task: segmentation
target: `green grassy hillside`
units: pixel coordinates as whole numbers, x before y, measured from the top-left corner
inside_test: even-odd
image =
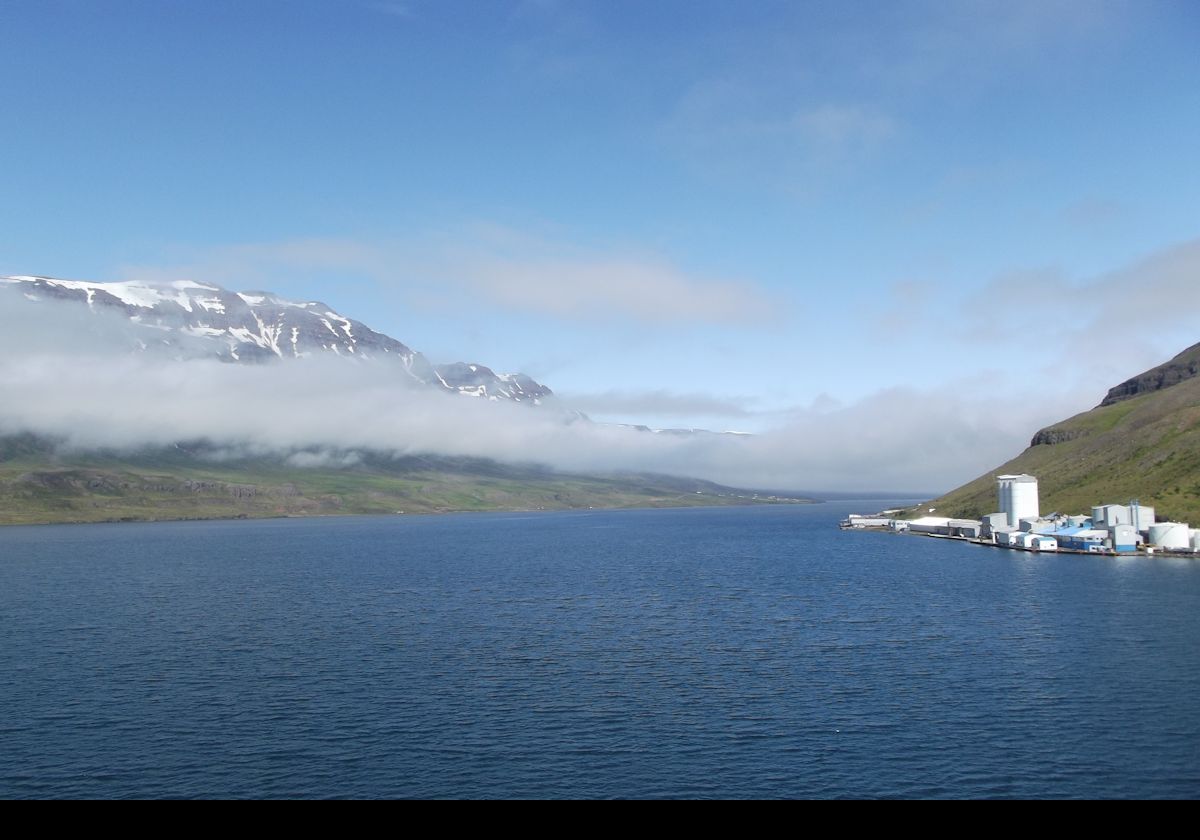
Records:
[[[1030,473],[1038,478],[1042,512],[1089,513],[1094,503],[1127,503],[1132,497],[1156,508],[1157,518],[1186,521],[1200,526],[1200,378],[1189,378],[1155,390],[1148,390],[1093,409],[1038,432],[1033,445],[1012,461],[918,509],[936,508],[938,515],[976,518],[997,509],[995,475],[1010,473]]]
[[[26,436],[0,439],[0,524],[18,524],[325,515],[419,513],[465,511],[648,507],[747,504],[766,501],[749,492],[695,480],[649,475],[586,476],[556,473],[538,466],[511,466],[483,460],[462,458],[361,456],[360,462],[344,467],[295,467],[276,457],[221,462],[185,449],[171,449],[130,457],[111,454],[60,455],[46,442]]]

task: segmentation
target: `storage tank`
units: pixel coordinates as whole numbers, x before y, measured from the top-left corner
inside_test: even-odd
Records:
[[[1164,522],[1151,525],[1149,529],[1149,541],[1152,545],[1167,549],[1178,549],[1187,550],[1192,548],[1192,542],[1190,538],[1190,530],[1187,524],[1183,523]]]
[[[1036,477],[1023,474],[1021,475],[1002,475],[997,477],[998,492],[1000,509],[1008,516],[1009,527],[1018,527],[1022,518],[1039,518],[1038,486]]]
[[[1092,507],[1092,519],[1094,526],[1098,528],[1103,527],[1107,524],[1106,507],[1102,505],[1097,505]]]
[[[1190,530],[1191,540],[1191,546],[1193,551],[1200,551],[1200,530]]]

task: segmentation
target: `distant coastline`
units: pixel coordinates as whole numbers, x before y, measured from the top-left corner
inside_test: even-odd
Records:
[[[734,488],[695,479],[649,474],[588,475],[559,473],[537,465],[514,465],[479,459],[432,456],[387,457],[364,453],[354,466],[296,467],[277,457],[216,462],[171,449],[124,457],[109,454],[67,455],[32,448],[0,458],[0,525],[191,521],[342,516],[680,507],[811,503],[817,500],[801,496]]]
[[[98,519],[50,519],[43,521],[9,520],[0,513],[0,528],[13,527],[37,527],[71,525],[124,525],[181,522],[212,522],[257,521],[292,519],[342,519],[411,516],[443,516],[478,513],[558,513],[574,511],[616,511],[774,506],[795,505],[820,505],[826,502],[819,499],[781,499],[769,500],[765,499],[715,503],[710,499],[700,502],[692,502],[682,499],[676,504],[670,501],[633,505],[591,505],[583,507],[495,508],[436,509],[430,510],[396,511],[391,513],[373,512],[252,514],[220,515],[209,516],[129,517]]]

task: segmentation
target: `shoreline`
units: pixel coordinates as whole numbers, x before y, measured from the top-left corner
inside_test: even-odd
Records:
[[[777,499],[771,500],[762,499],[712,504],[658,504],[606,506],[602,505],[525,508],[519,507],[499,507],[483,509],[453,509],[382,512],[241,514],[226,516],[130,517],[99,519],[67,519],[32,521],[8,521],[0,519],[0,528],[107,525],[112,526],[161,523],[263,521],[276,520],[345,519],[375,517],[443,516],[461,514],[521,513],[527,514],[598,511],[713,509],[766,506],[811,505],[826,504],[823,499]]]
[[[1002,545],[993,541],[946,534],[929,533],[906,530],[897,530],[882,526],[847,525],[839,524],[839,530],[847,531],[883,533],[895,536],[907,536],[956,541],[982,547],[1024,552],[1032,554],[1066,554],[1084,556],[1152,558],[1162,556],[1184,559],[1200,559],[1200,552],[1177,549],[1154,548],[1148,551],[1143,547],[1133,551],[1117,551],[1110,549],[1090,551],[1069,548],[1041,549],[1016,545]]]

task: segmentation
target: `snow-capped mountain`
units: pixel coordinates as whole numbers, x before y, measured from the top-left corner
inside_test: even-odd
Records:
[[[392,361],[419,383],[471,397],[537,404],[552,391],[524,374],[498,374],[483,365],[458,363],[436,365],[402,343],[340,314],[324,303],[292,301],[267,292],[232,292],[212,284],[182,281],[158,285],[136,282],[99,283],[30,276],[0,277],[0,286],[33,301],[84,303],[91,311],[123,313],[130,321],[133,340],[140,350],[167,349],[199,351],[233,363],[265,362],[332,354],[350,359]]]

